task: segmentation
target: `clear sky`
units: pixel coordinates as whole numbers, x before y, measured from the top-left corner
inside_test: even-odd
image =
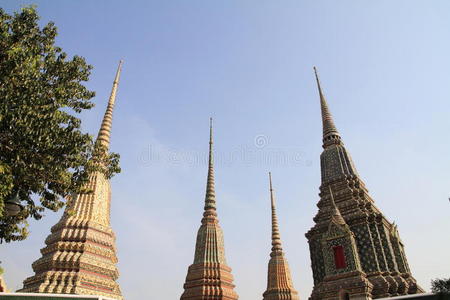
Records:
[[[88,86],[97,92],[95,109],[81,114],[85,131],[97,133],[119,59],[125,59],[114,116],[111,149],[121,154],[122,173],[112,178],[112,225],[116,233],[121,287],[126,300],[179,298],[188,268],[193,260],[195,239],[202,214],[207,170],[208,120],[211,115],[215,120],[216,186],[219,218],[225,235],[226,256],[235,278],[236,289],[241,299],[259,299],[265,289],[270,247],[270,209],[267,172],[272,171],[277,200],[281,235],[296,287],[303,300],[311,294],[312,282],[308,245],[304,234],[313,224],[320,182],[321,124],[319,102],[312,67],[317,66],[329,105],[347,148],[377,205],[390,220],[398,224],[413,274],[424,288],[429,289],[431,278],[449,277],[450,183],[450,1],[356,1],[267,1],[263,0],[247,1],[23,1],[3,0],[0,5],[10,13],[29,3],[36,3],[43,24],[53,19],[59,29],[57,43],[70,55],[79,54],[95,67]],[[45,239],[61,214],[48,212],[43,220],[31,223],[31,233],[27,241],[0,245],[0,255],[9,287],[14,290],[22,287],[22,281],[32,274],[31,263],[38,258]]]

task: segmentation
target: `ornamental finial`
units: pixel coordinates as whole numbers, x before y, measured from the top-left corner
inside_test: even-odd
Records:
[[[107,148],[109,149],[112,120],[113,111],[115,103],[116,95],[120,77],[123,61],[124,60],[120,60],[112,88],[108,103],[101,125],[100,129],[98,134],[97,141]]]
[[[335,125],[331,114],[329,110],[328,105],[323,92],[316,67],[314,67],[315,76],[318,88],[320,98],[322,118],[323,128],[323,137],[324,147],[330,143],[328,142],[330,138],[333,140],[340,140],[339,133]]]
[[[209,149],[208,170],[207,181],[206,194],[205,198],[204,217],[209,217],[211,216],[215,218],[217,216],[216,211],[215,189],[214,174],[213,146],[213,120],[214,119],[210,118],[210,126]]]
[[[277,217],[276,213],[275,200],[273,191],[272,180],[271,172],[269,172],[269,178],[270,194],[271,202],[272,224],[272,253],[277,252],[281,252],[282,248],[279,230]]]

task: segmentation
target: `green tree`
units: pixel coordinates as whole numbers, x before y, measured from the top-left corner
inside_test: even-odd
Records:
[[[450,295],[450,278],[444,279],[446,278],[442,279],[436,279],[431,281],[431,290],[433,293],[440,294]]]
[[[65,205],[64,199],[73,193],[84,192],[83,185],[87,182],[89,172],[102,171],[108,178],[120,171],[117,154],[110,154],[88,134],[80,131],[80,119],[76,117],[82,111],[92,108],[94,104],[90,100],[96,95],[82,84],[88,81],[92,66],[88,65],[83,58],[78,56],[68,59],[67,54],[54,44],[58,28],[51,22],[41,28],[38,24],[39,17],[34,7],[27,7],[10,15],[0,8],[0,241],[10,242],[25,239],[27,235],[28,218],[40,219],[45,209],[56,211]],[[4,201],[17,193],[25,208],[16,216],[9,216],[4,209]]]

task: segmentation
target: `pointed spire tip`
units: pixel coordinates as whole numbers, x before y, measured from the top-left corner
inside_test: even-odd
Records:
[[[277,216],[276,217],[275,199],[273,191],[272,183],[271,172],[269,172],[270,194],[271,205],[272,225],[272,252],[271,257],[276,252],[282,251],[281,241],[280,236],[280,232],[279,232]]]
[[[269,176],[270,191],[273,191],[272,183],[272,179],[271,172],[268,172]]]
[[[213,153],[213,137],[212,122],[212,118],[210,118],[210,130],[208,162],[207,188],[206,189],[204,218],[209,217],[215,218],[217,215],[215,212],[216,209],[214,180]]]
[[[321,95],[322,97],[322,92],[321,85],[317,69],[314,65],[313,70],[314,70],[315,76],[317,83],[319,91],[319,92]]]
[[[110,95],[107,106],[100,128],[97,138],[97,141],[99,141],[105,146],[109,149],[112,120],[113,111],[115,103],[117,90],[120,78],[123,60],[120,60],[115,77],[113,83]]]
[[[323,140],[324,144],[323,145],[324,149],[328,145],[340,143],[340,137],[335,125],[326,100],[322,89],[321,84],[316,67],[314,67],[315,75],[319,94],[321,110],[323,129]],[[332,135],[333,139],[331,140],[325,140]]]
[[[210,117],[210,138],[209,143],[212,144],[213,142],[213,119],[214,118]]]

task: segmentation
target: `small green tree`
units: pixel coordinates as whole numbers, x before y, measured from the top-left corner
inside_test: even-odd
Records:
[[[40,219],[45,209],[56,211],[65,204],[64,198],[73,193],[81,192],[90,172],[101,171],[109,178],[115,173],[120,171],[117,154],[108,154],[102,146],[95,144],[91,136],[80,131],[80,119],[75,116],[84,110],[92,108],[93,104],[90,100],[95,95],[82,84],[88,80],[92,66],[88,65],[83,58],[78,56],[68,59],[66,53],[54,44],[58,29],[51,21],[41,29],[38,24],[39,17],[34,7],[27,7],[10,15],[0,8],[0,241],[10,242],[25,239],[27,235],[27,218]],[[4,210],[5,199],[17,193],[25,208],[17,216],[8,216]]]
[[[431,291],[434,293],[439,294],[443,294],[450,295],[450,278],[445,279],[445,278],[441,279],[436,279],[431,281]]]

